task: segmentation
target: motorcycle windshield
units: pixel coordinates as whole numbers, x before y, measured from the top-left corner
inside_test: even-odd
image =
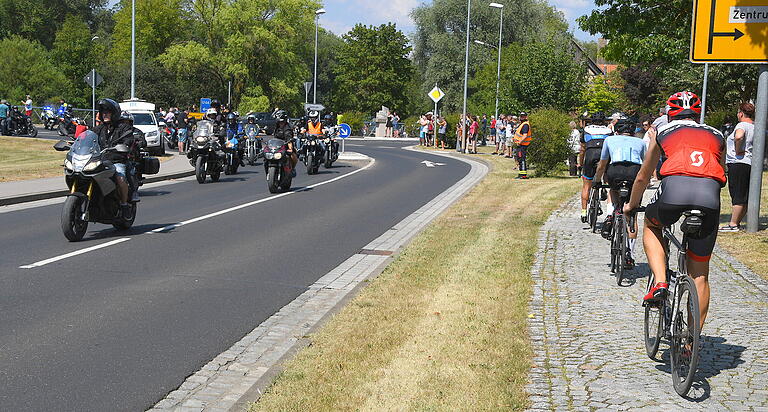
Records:
[[[258,129],[254,126],[246,126],[245,132],[248,138],[253,138],[257,137],[258,133]]]
[[[267,147],[274,150],[279,149],[283,146],[285,145],[285,141],[280,139],[273,138],[267,141]]]
[[[197,127],[194,133],[194,137],[208,137],[213,135],[214,131],[214,126],[212,122],[204,120],[197,123]]]
[[[98,135],[91,130],[87,130],[79,135],[73,144],[69,152],[74,155],[92,155],[97,154],[101,151],[99,144]]]

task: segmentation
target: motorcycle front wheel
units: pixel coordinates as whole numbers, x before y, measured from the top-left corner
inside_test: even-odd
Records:
[[[220,178],[221,174],[221,167],[219,164],[218,168],[209,168],[213,171],[210,172],[211,180],[214,182],[218,182]]]
[[[206,164],[205,160],[202,156],[198,156],[196,160],[195,169],[195,174],[197,181],[201,184],[205,183],[206,177]]]
[[[83,204],[83,199],[77,196],[68,196],[64,203],[61,218],[61,225],[63,233],[68,240],[72,242],[80,241],[84,236],[88,227],[88,222],[81,219],[84,210],[82,210]]]
[[[58,134],[61,136],[67,136],[66,129],[63,123],[60,123],[58,129]]]
[[[331,168],[332,164],[332,156],[329,149],[328,151],[327,149],[325,159],[324,166],[326,169]]]
[[[306,156],[306,166],[308,175],[311,175],[315,173],[315,167],[314,169],[315,163],[314,154],[310,152],[308,152]]]
[[[29,126],[28,124],[28,134],[29,136],[34,138],[35,137],[38,135],[38,131],[34,125],[30,124]]]
[[[267,173],[267,178],[268,188],[271,193],[279,193],[280,187],[278,180],[278,168],[275,166],[269,166]]]

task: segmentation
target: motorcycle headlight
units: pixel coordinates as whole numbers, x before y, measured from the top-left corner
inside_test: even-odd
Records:
[[[274,155],[273,153],[269,152],[268,152],[264,154],[264,157],[267,159],[273,159]]]
[[[154,137],[158,135],[158,132],[156,131],[152,131],[147,133],[146,137]]]
[[[234,146],[234,145],[231,141],[227,141],[226,143],[226,147],[229,148],[235,147]]]
[[[317,144],[315,140],[312,140],[310,144],[312,145],[316,145]]]
[[[274,156],[273,156],[275,160],[277,160],[281,159],[283,154],[278,152],[279,153],[275,153]]]
[[[68,159],[65,159],[64,166],[65,168],[69,170],[73,170],[73,166],[72,162]]]
[[[73,155],[71,160],[72,164],[72,170],[76,171],[77,172],[82,171],[86,165],[87,165],[91,158],[91,155]]]
[[[203,136],[199,136],[196,138],[196,142],[199,144],[205,144],[207,141],[208,140],[207,137]]]
[[[325,138],[325,143],[330,143],[331,141],[331,139],[327,138],[326,140]]]
[[[87,163],[83,169],[83,171],[87,172],[91,172],[95,170],[101,165],[101,161],[97,161]]]

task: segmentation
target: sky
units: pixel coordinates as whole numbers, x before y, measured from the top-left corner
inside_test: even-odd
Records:
[[[368,25],[378,25],[390,22],[396,23],[399,29],[408,34],[415,32],[414,24],[409,16],[410,10],[424,3],[430,3],[430,0],[324,0],[324,7],[328,13],[321,16],[320,25],[339,35],[347,32],[357,23],[362,23]],[[590,35],[579,30],[575,20],[580,16],[588,13],[595,8],[593,0],[548,0],[550,4],[563,13],[577,39],[584,40],[596,40],[595,36]],[[494,0],[503,4],[504,0]]]

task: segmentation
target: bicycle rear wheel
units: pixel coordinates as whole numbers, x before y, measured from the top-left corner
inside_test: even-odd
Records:
[[[644,329],[644,339],[647,356],[651,359],[655,360],[662,337],[663,329],[662,315],[664,307],[664,303],[660,302],[658,303],[650,304],[646,304],[645,308]],[[650,291],[654,283],[654,277],[653,273],[649,273],[648,284],[646,292]]]
[[[593,233],[596,233],[597,229],[597,224],[599,205],[599,194],[597,189],[592,189],[592,193],[590,197],[589,222],[591,228]]]
[[[624,216],[621,214],[617,214],[614,220],[614,224],[617,232],[617,251],[618,255],[616,277],[617,285],[621,286],[625,270],[627,250],[627,231],[626,226],[624,223]]]
[[[677,393],[681,396],[686,396],[694,380],[699,358],[700,322],[700,317],[697,290],[693,279],[688,276],[679,276],[675,294],[675,309],[672,322],[671,363],[673,385]]]

